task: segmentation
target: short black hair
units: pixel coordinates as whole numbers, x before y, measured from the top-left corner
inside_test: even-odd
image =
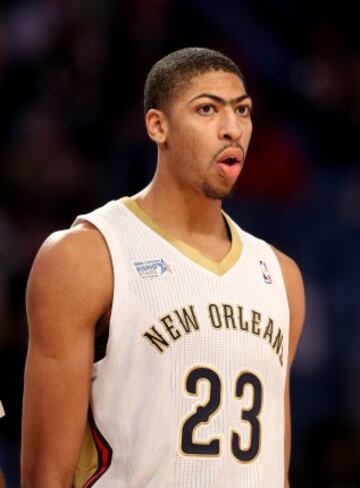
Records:
[[[144,108],[145,114],[151,109],[155,109],[164,110],[166,107],[171,97],[175,95],[189,83],[193,77],[211,71],[222,71],[233,73],[239,77],[243,83],[246,89],[244,77],[237,65],[230,58],[219,52],[211,49],[200,47],[189,47],[172,52],[156,62],[149,72],[146,79],[144,91]]]

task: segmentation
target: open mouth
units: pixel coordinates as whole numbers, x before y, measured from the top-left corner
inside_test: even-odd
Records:
[[[241,148],[235,147],[231,147],[224,149],[218,156],[218,163],[220,163],[224,164],[228,166],[232,166],[236,164],[241,163],[243,159],[243,152]]]
[[[231,166],[237,163],[239,163],[239,160],[237,158],[233,157],[229,157],[221,161],[218,162],[225,164],[229,166]]]
[[[239,175],[241,170],[242,164],[242,154],[241,150],[232,148],[227,148],[229,149],[224,150],[220,156],[218,160],[218,166],[219,174],[223,177],[231,178],[232,179],[236,179]]]

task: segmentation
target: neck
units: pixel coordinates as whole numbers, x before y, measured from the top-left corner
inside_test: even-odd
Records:
[[[225,226],[221,211],[221,201],[210,199],[198,191],[192,189],[184,188],[180,183],[171,178],[166,177],[157,170],[151,183],[144,190],[132,197],[139,205],[156,223],[176,237],[185,238],[188,236],[213,234],[220,237],[227,235]]]

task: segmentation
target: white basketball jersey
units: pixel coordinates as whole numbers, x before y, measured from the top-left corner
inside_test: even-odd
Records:
[[[75,487],[124,488],[284,488],[284,396],[289,335],[289,311],[286,292],[279,263],[270,246],[240,229],[228,216],[224,215],[232,236],[231,249],[221,262],[214,262],[187,244],[168,235],[129,197],[118,201],[113,201],[89,214],[78,217],[75,223],[89,221],[103,234],[110,252],[114,275],[113,301],[106,356],[94,364],[91,389],[91,412],[87,437],[74,481]]]

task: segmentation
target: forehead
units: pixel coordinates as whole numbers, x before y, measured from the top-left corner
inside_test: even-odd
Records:
[[[206,93],[216,95],[225,99],[234,99],[245,94],[246,92],[243,82],[236,74],[222,71],[211,71],[193,77],[190,81],[179,94],[178,98],[183,101],[191,99],[202,93]]]

